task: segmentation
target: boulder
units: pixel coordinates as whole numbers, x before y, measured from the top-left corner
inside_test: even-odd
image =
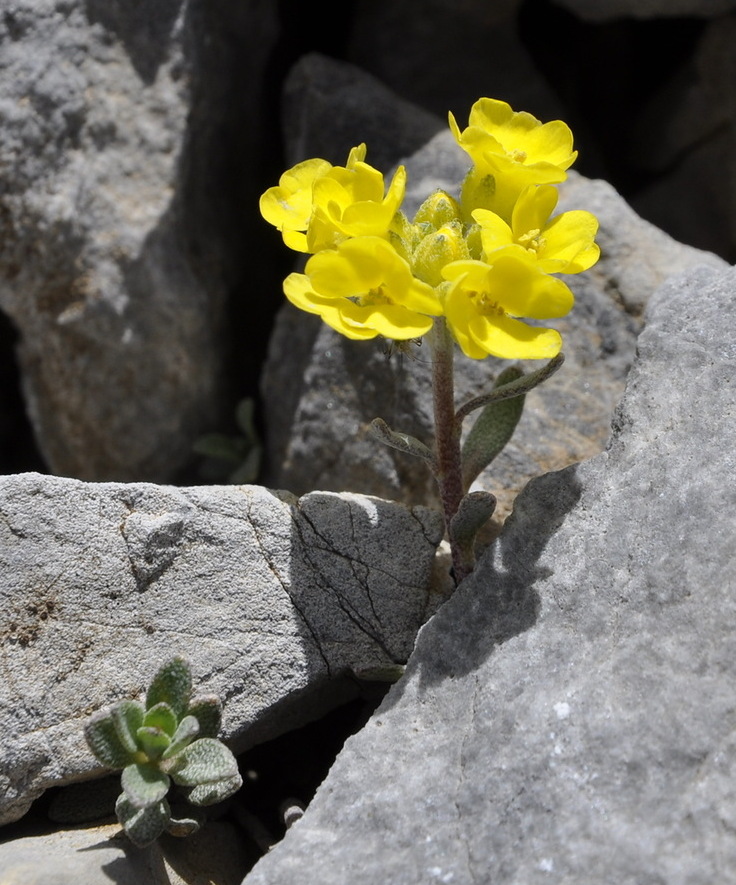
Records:
[[[536,479],[517,498],[513,515],[476,570],[422,631],[404,677],[393,687],[367,726],[347,743],[303,818],[248,876],[248,885],[301,883],[305,868],[318,883],[509,883],[585,885],[655,882],[696,885],[732,880],[736,862],[736,744],[733,731],[734,684],[736,680],[736,586],[733,569],[736,501],[733,455],[736,361],[731,328],[736,271],[699,267],[665,283],[650,300],[636,360],[616,414],[609,449],[588,461]]]
[[[236,753],[303,724],[358,693],[357,679],[407,661],[417,631],[437,606],[444,591],[431,583],[434,555],[443,530],[440,514],[366,497],[315,492],[302,498],[253,486],[178,488],[141,484],[88,484],[75,480],[28,474],[0,478],[0,722],[4,737],[0,750],[0,824],[18,819],[44,790],[102,773],[84,741],[83,726],[92,713],[121,699],[141,696],[159,666],[178,653],[190,659],[197,694],[217,694],[224,703],[223,737]]]
[[[151,5],[105,0],[23,0],[8,6],[0,22],[0,163],[4,171],[0,207],[0,305],[19,332],[18,354],[28,409],[43,456],[52,472],[89,480],[170,481],[191,458],[192,441],[212,426],[223,407],[223,312],[225,296],[249,259],[241,207],[243,173],[231,174],[230,162],[237,154],[238,169],[246,170],[256,157],[256,128],[249,121],[258,110],[258,84],[276,30],[275,7],[264,0],[232,5],[167,0]]]

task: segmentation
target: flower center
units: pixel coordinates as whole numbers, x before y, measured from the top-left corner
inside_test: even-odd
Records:
[[[509,155],[514,162],[523,163],[527,160],[527,154],[525,151],[517,150],[512,150]]]
[[[501,306],[486,293],[471,290],[466,293],[473,303],[478,313],[485,316],[504,316],[505,312]]]
[[[362,306],[366,306],[385,305],[393,303],[390,298],[385,295],[384,290],[384,285],[382,284],[377,287],[372,289],[371,289],[365,294],[358,297],[357,302]]]
[[[546,241],[544,237],[542,237],[540,229],[533,229],[522,235],[517,238],[517,242],[531,252],[536,253],[546,245]]]

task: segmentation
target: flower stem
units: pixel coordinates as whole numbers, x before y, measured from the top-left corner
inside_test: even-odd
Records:
[[[435,477],[438,484],[445,522],[450,542],[455,581],[458,585],[471,570],[459,547],[455,542],[450,531],[451,520],[457,511],[463,496],[460,438],[460,426],[455,417],[454,388],[454,343],[447,328],[444,317],[437,317],[428,338],[432,351],[432,377],[435,435],[436,464]]]

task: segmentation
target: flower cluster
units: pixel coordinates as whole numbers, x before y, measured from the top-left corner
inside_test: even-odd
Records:
[[[561,120],[544,124],[526,112],[516,112],[505,102],[483,97],[471,109],[468,127],[462,131],[450,113],[450,131],[473,162],[457,199],[440,189],[427,197],[411,222],[400,209],[406,188],[406,170],[400,166],[386,188],[383,175],[365,161],[365,144],[352,149],[344,168],[320,159],[306,160],[285,173],[260,199],[261,215],[280,230],[287,247],[310,254],[303,273],[291,273],[284,282],[284,293],[295,306],[318,315],[330,326],[351,339],[370,339],[379,335],[396,340],[414,339],[430,332],[436,317],[444,317],[451,334],[468,358],[482,359],[489,355],[515,359],[553,358],[562,348],[558,331],[522,321],[559,318],[570,312],[574,296],[558,274],[574,274],[590,268],[598,258],[597,219],[587,211],[570,211],[554,215],[558,194],[554,185],[563,181],[577,154],[572,148],[572,133]]]

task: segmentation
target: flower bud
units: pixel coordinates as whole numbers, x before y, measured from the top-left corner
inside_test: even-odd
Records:
[[[437,286],[444,281],[442,274],[442,268],[450,262],[466,259],[470,256],[462,232],[462,225],[458,220],[442,226],[436,231],[425,236],[416,248],[413,257],[413,272],[418,278],[432,286]]]
[[[415,215],[414,224],[420,224],[429,223],[436,231],[443,225],[461,221],[461,209],[456,200],[443,190],[435,190],[422,204]]]

